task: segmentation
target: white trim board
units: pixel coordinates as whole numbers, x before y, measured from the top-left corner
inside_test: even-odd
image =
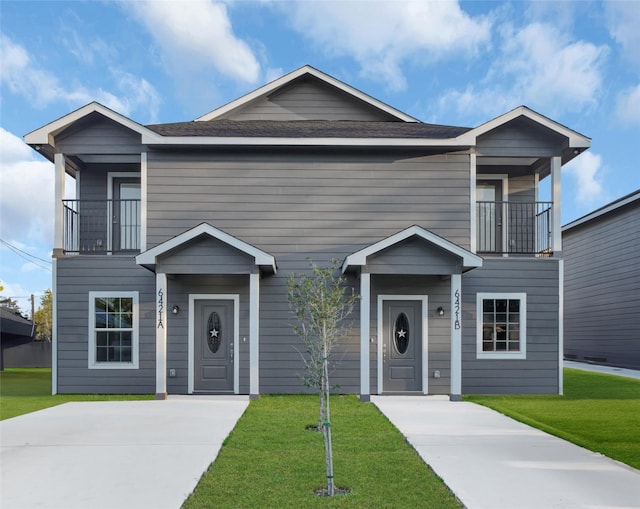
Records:
[[[383,394],[383,344],[384,340],[383,319],[383,305],[384,301],[396,301],[400,300],[413,301],[420,301],[422,304],[422,328],[423,332],[422,345],[422,390],[423,394],[428,394],[428,295],[403,295],[379,294],[377,298],[377,394]]]
[[[232,300],[234,303],[234,357],[233,361],[234,379],[234,394],[239,394],[239,361],[240,357],[239,340],[239,318],[240,312],[239,308],[240,298],[240,294],[189,294],[188,325],[188,394],[194,394],[194,364],[195,352],[194,348],[195,334],[195,300]]]

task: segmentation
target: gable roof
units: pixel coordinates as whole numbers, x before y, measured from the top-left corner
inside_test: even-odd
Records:
[[[275,259],[273,256],[225,232],[214,227],[207,223],[202,223],[197,226],[178,235],[136,256],[136,264],[154,270],[158,257],[172,250],[177,249],[194,239],[204,235],[219,240],[236,249],[254,258],[257,266],[268,269],[275,274],[277,269]]]
[[[97,113],[122,125],[144,136],[154,138],[161,138],[159,135],[146,127],[111,109],[99,103],[94,101],[29,133],[24,136],[25,142],[30,145],[44,145],[52,143],[52,138],[77,121],[93,113]]]
[[[388,114],[404,122],[420,122],[417,119],[378,100],[331,76],[316,69],[309,65],[305,65],[249,93],[214,110],[196,119],[196,122],[213,120],[218,119],[224,115],[232,111],[240,108],[279,89],[304,76],[309,76],[319,80],[355,97],[363,102]]]
[[[627,205],[640,200],[640,189],[637,190],[607,204],[563,226],[562,231],[563,233],[573,228],[615,211]]]
[[[531,109],[526,106],[522,105],[479,126],[470,130],[467,134],[474,137],[474,144],[476,138],[507,123],[517,118],[522,117],[527,118],[555,132],[568,138],[570,148],[584,149],[591,147],[591,139]]]
[[[366,266],[368,257],[414,236],[422,239],[461,259],[464,271],[477,267],[481,267],[483,262],[482,258],[459,246],[417,225],[413,225],[397,233],[379,241],[346,257],[342,267],[343,273],[353,266]]]

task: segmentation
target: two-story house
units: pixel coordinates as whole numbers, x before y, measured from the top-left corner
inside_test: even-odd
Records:
[[[319,265],[340,258],[345,277],[361,298],[351,320],[351,334],[336,355],[340,362],[332,380],[346,393],[357,393],[365,401],[372,394],[399,393],[446,394],[456,400],[464,393],[562,393],[562,273],[560,217],[560,167],[590,146],[590,139],[523,106],[472,129],[424,123],[307,65],[193,121],[145,126],[93,102],[24,136],[27,143],[55,164],[54,324],[53,392],[189,394],[208,393],[249,394],[302,392],[300,342],[292,332],[286,285],[288,274],[309,271],[309,258]],[[76,199],[64,200],[66,175],[75,178]],[[550,178],[551,201],[539,201],[539,183]]]

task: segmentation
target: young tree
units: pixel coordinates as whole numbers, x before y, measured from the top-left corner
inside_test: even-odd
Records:
[[[347,332],[347,328],[342,322],[353,310],[358,298],[354,293],[348,294],[345,289],[345,278],[336,274],[340,266],[338,260],[330,260],[328,267],[322,268],[311,262],[311,275],[290,274],[288,281],[288,301],[296,320],[293,326],[295,332],[305,344],[308,353],[303,358],[307,372],[302,378],[306,386],[316,388],[319,394],[319,419],[318,428],[322,430],[324,442],[327,484],[327,495],[332,497],[335,493],[329,395],[331,390],[329,375],[332,370],[331,357],[335,347],[343,339]]]
[[[42,340],[51,341],[52,337],[52,305],[53,301],[52,296],[52,290],[46,289],[40,300],[40,305],[38,309],[35,313],[34,319],[37,332],[37,339]]]

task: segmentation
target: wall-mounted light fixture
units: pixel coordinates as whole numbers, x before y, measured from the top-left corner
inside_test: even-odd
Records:
[[[443,316],[445,315],[445,311],[444,311],[443,307],[438,307],[437,309],[437,313],[439,316]]]
[[[180,310],[179,306],[178,305],[174,305],[172,309],[172,313],[174,314],[178,314]]]

